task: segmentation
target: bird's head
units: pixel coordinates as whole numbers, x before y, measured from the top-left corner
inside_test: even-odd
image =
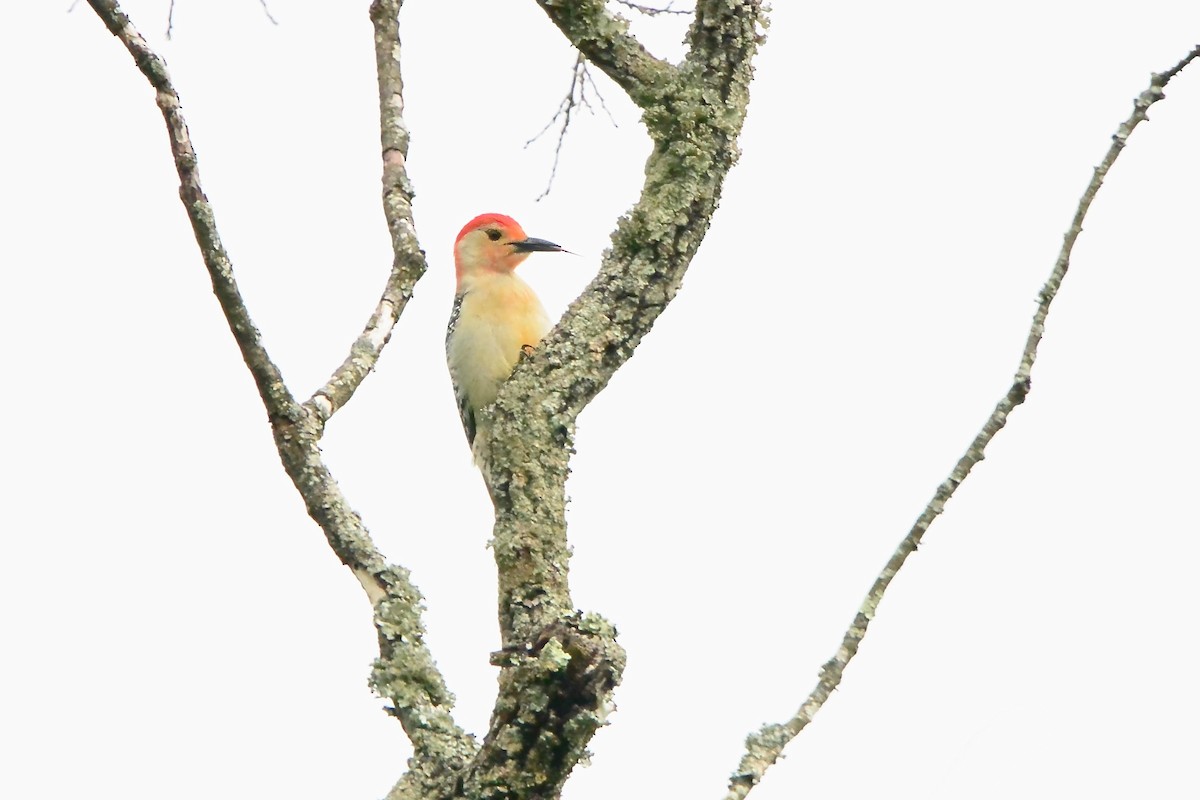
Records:
[[[542,239],[528,237],[518,223],[510,217],[500,214],[490,213],[477,216],[464,226],[459,233],[455,242],[454,252],[457,278],[461,281],[464,275],[485,272],[507,273],[513,271],[531,252],[568,252],[558,245]]]

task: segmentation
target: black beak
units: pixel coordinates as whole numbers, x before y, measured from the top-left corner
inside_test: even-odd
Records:
[[[523,240],[512,242],[511,245],[515,252],[521,253],[542,252],[569,252],[560,246],[552,242],[543,239],[533,238],[527,238]]]

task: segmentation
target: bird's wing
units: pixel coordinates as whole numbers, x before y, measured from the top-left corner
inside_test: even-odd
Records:
[[[473,445],[477,430],[475,416],[467,398],[464,384],[456,379],[453,382],[455,386],[457,404],[468,443]],[[446,340],[447,354],[449,359],[449,352],[450,340],[460,316],[465,293],[455,295],[450,317],[447,325]]]

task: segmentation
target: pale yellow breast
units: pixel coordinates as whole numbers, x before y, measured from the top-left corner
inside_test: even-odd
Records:
[[[511,373],[524,346],[536,346],[551,327],[547,314],[531,288],[514,273],[487,275],[467,282],[454,335],[448,344],[447,361],[454,380],[473,408],[480,408],[494,401],[500,385]]]

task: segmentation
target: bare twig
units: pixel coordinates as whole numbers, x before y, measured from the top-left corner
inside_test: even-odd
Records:
[[[650,6],[626,0],[614,0],[618,4],[639,12],[648,16],[656,16],[661,14],[684,15],[689,15],[695,12],[691,9],[673,9],[674,4],[673,0],[662,7]]]
[[[173,18],[175,7],[175,0],[170,0],[168,10],[168,15],[166,33],[166,38],[171,40],[173,31]],[[267,4],[266,0],[258,0],[266,17],[272,24],[277,26],[279,23],[273,16]]]
[[[561,152],[575,107],[583,106],[594,115],[595,111],[588,97],[588,86],[613,125],[617,128],[617,123],[604,102],[603,98],[588,69],[586,59],[582,53],[578,53],[572,72],[572,77],[568,91],[555,113],[545,127],[525,143],[526,149],[543,136],[561,118],[561,123],[556,143],[551,170],[546,189],[534,200],[539,201],[549,195],[555,178]]]
[[[1039,294],[1039,303],[1031,325],[1018,369],[1009,388],[947,479],[940,485],[912,528],[900,543],[871,588],[833,657],[822,667],[817,685],[792,718],[785,723],[767,725],[747,738],[747,751],[731,778],[725,800],[742,800],[781,754],[784,748],[813,718],[839,684],[846,666],[855,656],[887,588],[910,554],[916,551],[924,534],[977,463],[983,460],[985,448],[1004,426],[1010,413],[1025,400],[1031,388],[1030,377],[1049,310],[1068,269],[1071,252],[1082,228],[1084,218],[1106,175],[1125,146],[1128,138],[1137,125],[1147,118],[1147,109],[1164,96],[1163,89],[1175,75],[1200,55],[1200,44],[1167,72],[1153,75],[1149,87],[1136,98],[1131,116],[1121,124],[1112,138],[1111,146],[1094,173],[1080,201],[1051,274]]]
[[[403,117],[403,81],[398,57],[399,37],[398,16],[399,0],[377,0],[369,7],[374,34],[381,132],[382,202],[393,251],[393,263],[382,296],[362,332],[353,344],[347,357],[323,386],[304,404],[326,421],[349,400],[375,365],[400,315],[413,295],[414,286],[428,267],[417,238],[412,216],[413,190],[406,171],[409,136]]]
[[[266,17],[272,24],[277,26],[279,24],[277,20],[273,16],[267,4],[266,0],[259,0],[261,6],[264,13]]]
[[[602,95],[597,84],[596,84],[591,72],[588,68],[585,60],[581,71],[583,78],[587,85],[590,85],[593,93],[597,101],[614,128],[618,127],[617,122],[605,103]],[[591,113],[595,113],[588,99],[585,91],[581,86],[580,97],[580,101]]]

